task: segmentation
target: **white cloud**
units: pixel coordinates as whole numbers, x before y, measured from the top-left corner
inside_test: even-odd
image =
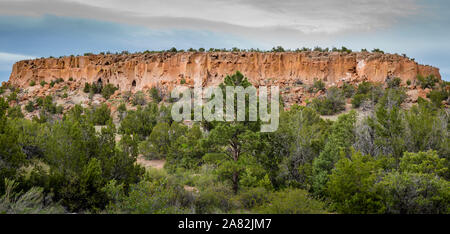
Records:
[[[32,56],[19,54],[15,54],[11,53],[0,52],[0,71],[4,71],[7,70],[9,71],[14,63],[21,60],[32,59],[36,57]]]
[[[10,53],[0,52],[0,62],[14,62],[27,59],[31,59],[36,58],[33,56],[19,54],[16,54]]]
[[[142,25],[152,28],[169,27],[178,27],[222,31],[226,31],[231,28],[244,31],[248,29],[259,31],[271,31],[275,28],[307,34],[316,33],[337,33],[355,30],[370,30],[390,26],[401,18],[417,13],[420,8],[416,0],[338,0],[286,0],[282,1],[264,0],[129,0],[65,0],[61,1],[49,0],[9,1],[1,0],[0,5],[0,14],[36,15],[51,14],[63,16],[81,17]]]

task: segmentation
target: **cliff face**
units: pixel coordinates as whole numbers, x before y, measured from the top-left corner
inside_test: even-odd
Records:
[[[38,59],[21,61],[14,64],[9,83],[22,88],[27,88],[32,80],[38,84],[42,81],[50,82],[61,77],[66,81],[72,78],[79,88],[85,82],[95,82],[110,83],[118,87],[120,91],[135,91],[156,86],[167,92],[180,83],[193,84],[196,77],[202,78],[204,86],[220,84],[225,76],[239,70],[256,86],[263,85],[279,85],[287,102],[298,102],[305,90],[302,84],[312,84],[316,78],[324,81],[327,86],[339,85],[344,82],[357,83],[365,80],[375,82],[384,82],[387,77],[400,77],[405,84],[407,80],[414,82],[418,73],[424,76],[433,74],[440,79],[439,69],[429,66],[420,65],[412,60],[398,55],[362,52],[357,53],[321,52],[294,52],[272,53],[242,52],[217,52],[212,53],[200,52],[185,52],[181,53],[146,53],[123,55],[97,55],[73,57]]]

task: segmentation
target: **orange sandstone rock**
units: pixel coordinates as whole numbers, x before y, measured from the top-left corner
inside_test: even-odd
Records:
[[[387,77],[399,77],[404,84],[407,80],[416,81],[417,73],[425,76],[432,75],[441,78],[438,68],[418,64],[414,61],[399,55],[361,52],[348,53],[332,52],[294,52],[272,53],[248,52],[193,52],[167,53],[144,53],[124,55],[93,55],[87,56],[40,59],[20,61],[14,64],[9,80],[10,84],[23,88],[29,87],[30,82],[34,81],[38,84],[42,81],[49,83],[54,79],[62,78],[66,81],[73,79],[69,86],[71,91],[83,88],[85,82],[99,82],[112,84],[119,88],[119,92],[143,90],[153,87],[157,87],[168,92],[183,80],[184,85],[193,86],[195,78],[201,78],[204,86],[211,85],[216,85],[222,82],[225,76],[240,71],[256,86],[263,85],[279,85],[281,90],[285,87],[293,87],[286,93],[297,94],[291,98],[298,101],[299,95],[306,90],[300,87],[304,85],[311,85],[315,79],[320,79],[328,86],[341,85],[345,82],[356,84],[362,81],[385,82]],[[37,95],[41,95],[48,90],[50,86],[46,85]]]

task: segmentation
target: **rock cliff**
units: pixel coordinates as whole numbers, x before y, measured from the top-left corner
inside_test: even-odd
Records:
[[[328,86],[339,85],[345,82],[356,84],[362,81],[383,82],[389,77],[399,77],[404,85],[409,80],[414,84],[418,74],[425,76],[432,75],[441,78],[438,68],[419,64],[408,58],[400,55],[364,52],[343,53],[339,52],[281,52],[277,53],[261,52],[183,52],[175,53],[166,52],[158,53],[114,54],[82,56],[70,56],[59,58],[49,58],[20,61],[14,64],[10,78],[8,83],[21,88],[28,88],[33,80],[37,85],[42,81],[50,82],[60,78],[73,81],[73,88],[78,88],[86,82],[96,82],[109,83],[119,88],[120,92],[143,90],[156,86],[165,92],[169,91],[176,85],[180,84],[193,85],[195,77],[202,78],[204,86],[220,84],[225,76],[239,70],[256,86],[265,85],[279,85],[285,99],[289,104],[301,102],[302,95],[306,93],[305,86],[313,83],[316,79],[321,80]]]

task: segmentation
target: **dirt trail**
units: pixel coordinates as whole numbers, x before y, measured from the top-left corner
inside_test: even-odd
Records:
[[[163,169],[166,162],[165,160],[146,160],[144,156],[140,155],[137,159],[137,163],[145,167],[146,168],[152,168],[159,169]]]

